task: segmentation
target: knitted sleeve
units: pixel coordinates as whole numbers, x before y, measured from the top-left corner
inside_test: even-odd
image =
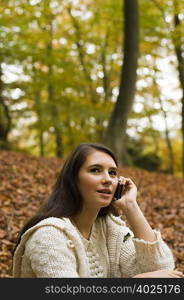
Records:
[[[45,226],[36,230],[26,243],[25,251],[24,255],[25,255],[36,277],[57,278],[55,277],[62,278],[79,277],[77,270],[77,264],[75,255],[72,246],[72,241],[68,240],[68,239],[64,232],[61,231],[53,226]]]
[[[132,277],[137,274],[154,271],[161,269],[174,269],[174,259],[171,251],[167,245],[162,239],[159,231],[154,230],[157,238],[155,242],[151,242],[136,238],[130,236],[126,241],[122,242],[121,252],[120,257],[120,265],[121,273],[123,277]]]

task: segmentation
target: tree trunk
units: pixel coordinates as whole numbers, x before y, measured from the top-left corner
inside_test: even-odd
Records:
[[[130,113],[133,105],[136,83],[136,73],[138,61],[139,35],[139,15],[138,0],[124,0],[124,14],[125,26],[124,33],[125,36],[124,41],[124,59],[121,74],[119,94],[106,131],[104,137],[104,143],[113,149],[118,159],[121,163],[128,164],[129,161],[126,149],[126,131],[128,119]]]
[[[35,91],[34,96],[34,98],[36,106],[36,111],[38,119],[38,127],[39,143],[39,148],[40,156],[44,156],[45,154],[44,140],[43,135],[44,130],[43,129],[43,116],[42,105],[40,99],[40,91]],[[35,79],[36,81],[36,78]]]
[[[84,44],[83,45],[84,40],[82,34],[82,32],[80,24],[76,18],[71,14],[72,6],[70,5],[68,5],[67,10],[69,15],[71,19],[71,21],[75,31],[76,41],[75,41],[78,52],[78,56],[80,64],[83,70],[84,77],[87,83],[86,87],[86,91],[85,91],[88,97],[90,97],[92,103],[97,103],[98,101],[98,95],[95,88],[94,87],[93,81],[91,77],[90,71],[87,66],[85,59],[85,55]]]
[[[183,178],[184,176],[184,53],[182,49],[182,40],[181,27],[180,29],[181,23],[178,14],[178,12],[177,1],[174,1],[174,7],[175,11],[174,22],[175,28],[176,38],[174,38],[174,42],[175,50],[178,62],[178,67],[179,79],[182,91],[182,96],[181,101],[182,105],[182,109],[181,113],[182,121],[181,127],[182,131],[182,168]]]
[[[101,49],[101,61],[103,73],[103,80],[104,98],[104,102],[107,103],[110,99],[111,94],[110,89],[109,81],[109,77],[110,71],[108,75],[107,66],[107,52],[108,42],[109,34],[109,30],[107,27],[107,29],[104,42],[102,45]]]
[[[153,78],[153,82],[154,90],[158,92],[155,94],[155,98],[159,98],[158,99],[160,105],[160,109],[163,115],[163,117],[165,125],[165,140],[167,147],[168,151],[169,163],[169,172],[172,174],[174,174],[174,153],[171,140],[170,137],[168,125],[167,118],[167,113],[164,108],[163,103],[160,97],[160,93],[159,88],[156,81],[156,73],[155,76]],[[156,68],[156,65],[155,66]]]
[[[2,93],[3,89],[3,85],[2,76],[3,75],[2,70],[1,63],[0,66],[0,148],[3,149],[9,149],[8,134],[10,132],[11,126],[11,119],[8,107],[4,100]]]
[[[159,151],[159,145],[158,138],[156,133],[153,133],[152,135],[154,147],[155,147],[154,150],[155,153],[158,153]],[[153,128],[153,122],[149,113],[148,111],[147,117],[149,122],[150,129],[151,128]]]
[[[50,21],[49,25],[50,29],[49,32],[50,38],[50,42],[48,43],[47,50],[49,62],[48,63],[48,69],[49,67],[48,73],[49,77],[48,90],[48,100],[50,104],[51,110],[51,114],[54,130],[56,146],[56,155],[59,157],[63,157],[63,146],[62,139],[61,122],[57,109],[55,98],[54,88],[53,83],[53,75],[54,75],[52,63],[52,53],[53,47],[52,49],[53,32],[52,15],[50,15]]]
[[[56,147],[56,156],[59,157],[63,157],[63,149],[62,138],[62,134],[60,125],[61,121],[59,120],[58,113],[56,106],[56,105],[53,100],[54,98],[54,89],[52,85],[53,84],[49,84],[48,89],[48,93],[51,110],[51,114],[53,123],[55,137]]]
[[[160,107],[163,114],[165,125],[165,136],[166,144],[168,149],[169,159],[169,172],[172,174],[174,174],[174,156],[172,144],[170,139],[168,126],[167,119],[167,115],[165,110],[164,109],[162,102],[163,101],[159,98]]]

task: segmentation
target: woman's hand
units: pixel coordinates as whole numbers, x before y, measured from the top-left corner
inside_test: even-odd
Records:
[[[129,178],[126,178],[122,176],[120,176],[119,179],[119,183],[125,184],[124,185],[124,190],[123,194],[121,198],[113,202],[112,203],[113,206],[118,209],[119,213],[125,212],[126,213],[127,208],[128,210],[129,205],[133,205],[138,203],[136,202],[137,194],[137,188],[133,181]]]
[[[143,214],[137,202],[136,203],[137,192],[137,188],[136,186],[130,178],[125,178],[121,176],[119,180],[124,184],[125,184],[125,189],[123,194],[121,198],[117,200],[112,202],[113,207],[118,210],[119,215],[125,214],[128,222],[136,238],[142,239],[146,241],[150,241],[152,242],[156,240],[156,236],[154,232]]]
[[[134,276],[133,278],[184,278],[184,274],[181,272],[176,270],[172,270],[163,269],[155,271],[139,274]]]

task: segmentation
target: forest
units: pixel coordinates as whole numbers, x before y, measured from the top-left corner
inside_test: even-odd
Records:
[[[32,215],[49,193],[54,179],[64,160],[75,146],[82,142],[98,142],[109,146],[115,153],[121,165],[121,173],[132,177],[138,185],[140,204],[152,226],[160,229],[174,253],[178,269],[184,271],[184,237],[183,224],[184,206],[183,202],[184,194],[184,43],[184,0],[92,0],[0,0],[0,183],[0,277],[11,277],[11,252],[15,243],[17,233],[28,217]]]

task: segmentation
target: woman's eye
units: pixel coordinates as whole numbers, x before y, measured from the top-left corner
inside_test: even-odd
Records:
[[[90,170],[92,171],[90,172],[97,173],[100,171],[99,168],[94,168]]]
[[[112,176],[117,176],[117,172],[113,170],[108,173]]]

